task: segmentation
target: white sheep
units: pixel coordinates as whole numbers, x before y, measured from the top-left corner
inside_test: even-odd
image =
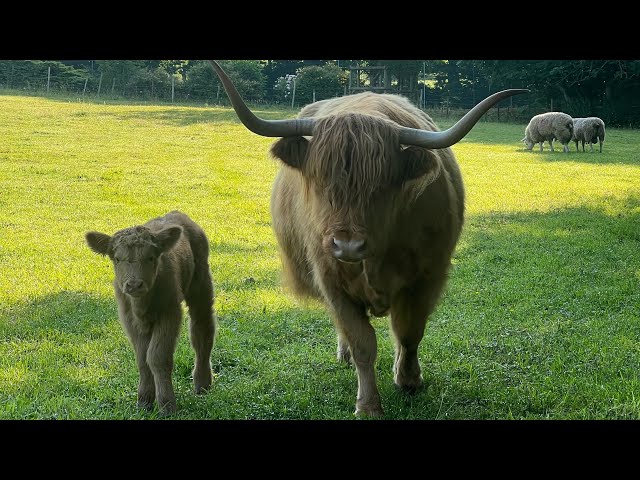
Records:
[[[602,153],[602,144],[605,138],[605,125],[603,120],[597,117],[586,117],[584,118],[574,118],[574,130],[572,138],[576,145],[576,149],[578,152],[578,142],[582,142],[583,153],[585,150],[585,142],[590,145],[591,152],[594,152],[593,144],[597,142],[599,143],[600,153]]]
[[[559,112],[548,112],[542,114],[536,115],[531,119],[525,130],[525,136],[522,140],[526,145],[526,150],[532,150],[534,143],[540,143],[540,151],[543,151],[543,145],[544,141],[548,141],[552,152],[554,151],[553,145],[553,141],[557,139],[563,146],[563,152],[569,153],[568,143],[571,141],[573,132],[573,120],[571,116],[565,113]]]

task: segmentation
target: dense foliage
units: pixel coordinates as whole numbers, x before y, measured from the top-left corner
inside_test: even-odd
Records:
[[[409,79],[415,101],[428,109],[467,109],[489,94],[504,88],[529,88],[530,94],[513,98],[504,103],[512,113],[507,119],[525,120],[534,114],[549,110],[564,111],[574,116],[599,115],[610,126],[640,126],[640,60],[593,60],[305,60],[230,60],[221,62],[247,101],[277,104],[293,101],[298,108],[310,102],[348,93],[350,67],[354,65],[367,66],[386,65],[394,78]],[[0,61],[0,88],[37,92],[63,91],[98,97],[119,97],[158,101],[190,101],[225,104],[228,99],[206,61],[197,60],[137,60],[47,61],[27,60],[23,61]],[[296,89],[295,99],[292,91],[294,78]]]

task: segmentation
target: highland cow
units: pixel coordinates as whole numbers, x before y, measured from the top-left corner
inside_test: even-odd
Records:
[[[464,214],[464,189],[461,173],[450,146],[462,139],[488,109],[498,101],[525,90],[502,91],[484,100],[447,131],[440,132],[430,117],[403,96],[368,92],[315,102],[303,108],[295,120],[263,120],[250,111],[225,73],[216,62],[210,62],[222,82],[240,119],[247,128],[261,136],[282,137],[271,146],[271,153],[283,163],[276,177],[271,196],[271,211],[274,229],[280,249],[286,283],[298,295],[322,300],[330,313],[337,331],[337,358],[342,361],[352,361],[359,379],[355,413],[378,416],[384,413],[374,373],[378,342],[369,317],[389,315],[395,343],[394,383],[403,389],[414,392],[423,382],[418,357],[418,349],[428,316],[432,313],[445,284],[452,254],[461,232]]]
[[[134,349],[139,375],[137,402],[140,407],[151,409],[156,399],[161,414],[170,414],[176,411],[176,401],[172,381],[173,359],[182,323],[182,300],[188,305],[190,320],[190,342],[195,351],[195,366],[193,373],[195,393],[202,393],[210,388],[212,377],[210,357],[216,331],[213,285],[208,263],[209,245],[204,231],[186,215],[176,210],[154,219],[142,225],[130,227],[116,232],[113,236],[93,231],[86,233],[85,237],[88,245],[92,250],[111,259],[116,274],[113,283],[120,321]]]

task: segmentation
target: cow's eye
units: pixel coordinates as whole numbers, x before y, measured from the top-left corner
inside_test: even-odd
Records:
[[[116,264],[120,262],[121,260],[119,258],[115,257],[114,260],[114,261]]]

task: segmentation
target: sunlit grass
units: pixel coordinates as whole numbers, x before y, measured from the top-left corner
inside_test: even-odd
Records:
[[[354,370],[335,362],[335,334],[326,311],[317,303],[301,304],[279,288],[280,263],[269,214],[270,187],[278,166],[267,153],[272,140],[249,133],[228,108],[106,105],[0,95],[0,297],[0,418],[156,418],[157,412],[142,412],[135,407],[137,376],[133,353],[118,323],[109,262],[86,248],[83,236],[88,229],[112,232],[179,208],[199,223],[209,236],[220,331],[211,357],[215,375],[212,391],[201,397],[191,392],[192,353],[184,327],[176,355],[174,379],[178,401],[177,419],[351,419],[357,390]],[[427,326],[420,353],[427,388],[412,397],[396,391],[392,381],[392,346],[386,318],[372,321],[378,333],[378,380],[387,419],[640,418],[638,395],[640,363],[640,157],[640,132],[608,129],[603,153],[575,153],[524,151],[521,141],[525,126],[480,122],[454,149],[463,172],[467,193],[467,220],[444,297]],[[291,113],[260,109],[259,115],[275,119]],[[439,124],[446,128],[454,119],[440,119]]]

